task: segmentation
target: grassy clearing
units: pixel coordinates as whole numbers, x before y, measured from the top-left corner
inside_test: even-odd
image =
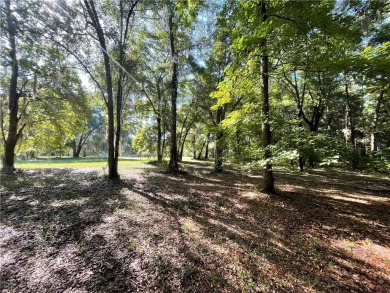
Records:
[[[88,168],[107,168],[107,158],[91,157],[87,157],[85,158],[55,158],[50,160],[47,158],[39,158],[35,160],[25,161],[27,160],[20,160],[16,161],[15,167],[22,169],[31,169],[54,168],[75,168],[79,169]],[[137,165],[150,161],[150,159],[142,158],[120,158],[119,163],[119,167],[125,169],[132,169],[137,168]]]

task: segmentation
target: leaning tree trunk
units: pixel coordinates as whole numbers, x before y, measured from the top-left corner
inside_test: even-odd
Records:
[[[201,158],[202,153],[204,148],[206,144],[206,141],[204,141],[198,154],[197,159],[200,160]]]
[[[270,121],[269,98],[269,58],[267,54],[267,41],[265,37],[261,39],[260,46],[262,51],[261,64],[261,76],[262,110],[263,114],[262,129],[262,135],[261,139],[264,150],[264,160],[266,161],[265,166],[263,172],[263,191],[267,193],[276,193],[274,185],[274,180],[271,161],[272,155],[270,147],[271,147],[271,138]],[[265,0],[262,0],[260,5],[260,17],[262,17],[262,21],[265,22],[267,18],[266,11]]]
[[[169,17],[169,34],[171,51],[172,63],[172,69],[171,92],[171,128],[170,159],[168,169],[171,172],[179,172],[178,162],[177,139],[176,127],[177,113],[177,107],[178,73],[178,58],[175,46],[175,36],[173,18],[173,12]]]
[[[19,69],[16,53],[16,30],[17,22],[16,18],[12,15],[10,7],[10,0],[5,0],[5,7],[7,26],[9,37],[9,54],[11,61],[11,78],[9,86],[9,123],[7,137],[4,142],[4,152],[2,160],[2,172],[11,173],[15,170],[14,164],[15,160],[15,149],[16,145],[25,125],[18,131],[19,117],[18,119],[19,101],[20,95],[17,90],[17,84]]]

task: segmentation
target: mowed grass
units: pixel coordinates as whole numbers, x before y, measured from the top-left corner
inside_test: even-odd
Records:
[[[19,169],[30,169],[53,168],[74,168],[79,169],[88,168],[107,168],[107,158],[94,157],[78,158],[55,158],[50,160],[47,158],[41,157],[35,160],[16,160],[15,167]],[[119,159],[119,169],[137,169],[138,164],[142,164],[151,160],[150,158],[124,157]]]

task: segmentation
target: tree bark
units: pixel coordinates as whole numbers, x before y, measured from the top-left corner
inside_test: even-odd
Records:
[[[204,159],[207,160],[208,160],[209,154],[209,140],[210,134],[207,134],[206,146],[205,155]]]
[[[168,168],[169,172],[175,172],[175,173],[179,171],[178,161],[177,142],[176,124],[177,116],[177,105],[178,83],[178,58],[176,49],[175,44],[175,38],[174,21],[173,11],[169,16],[169,35],[171,52],[172,62],[172,69],[171,92],[171,129],[170,158]]]
[[[353,116],[352,106],[351,101],[352,99],[350,95],[348,85],[348,81],[346,81],[345,87],[345,91],[347,99],[346,103],[345,112],[345,133],[346,143],[350,142],[351,145],[356,148],[355,139],[355,126]]]
[[[378,98],[375,109],[373,119],[371,125],[370,145],[371,152],[375,152],[378,151],[378,144],[376,136],[376,131],[378,120],[380,109],[383,99],[384,94],[384,90],[382,89]]]
[[[217,172],[223,172],[223,151],[224,151],[222,139],[223,137],[223,131],[220,129],[218,129],[218,132],[216,136],[215,151],[214,171]],[[220,107],[217,109],[216,122],[219,128],[221,122],[223,121],[225,113],[225,111],[224,107]]]
[[[270,121],[269,98],[269,59],[267,49],[267,42],[266,37],[262,37],[260,44],[260,47],[262,52],[261,63],[261,71],[260,69],[261,78],[262,109],[263,118],[262,125],[262,135],[261,139],[264,150],[264,160],[266,161],[265,166],[263,172],[263,191],[267,193],[275,194],[274,180],[271,161],[272,157],[271,148],[271,138]],[[261,0],[260,9],[260,17],[262,18],[262,22],[265,22],[267,18],[265,0]]]
[[[160,85],[160,79],[158,79],[157,82],[157,98],[158,96],[157,115],[156,119],[157,121],[157,161],[162,164],[163,158],[162,139],[162,125],[161,121],[162,113],[162,95]]]
[[[18,132],[19,117],[18,116],[20,95],[17,90],[17,84],[19,72],[19,67],[16,52],[16,32],[17,20],[12,14],[10,4],[10,0],[5,0],[5,7],[7,26],[9,37],[9,54],[11,61],[11,78],[9,86],[9,124],[7,137],[4,142],[4,154],[2,160],[2,172],[7,173],[12,173],[15,169],[14,165],[15,159],[15,149],[16,145],[25,125],[24,124]]]
[[[196,135],[194,134],[192,138],[193,154],[193,159],[196,159]]]
[[[111,179],[119,178],[118,169],[118,162],[116,158],[115,145],[115,131],[113,93],[112,76],[111,72],[110,59],[107,50],[104,33],[100,24],[98,16],[95,8],[94,1],[90,0],[84,0],[85,5],[92,22],[92,24],[95,30],[102,50],[104,62],[105,72],[105,76],[107,96],[106,104],[108,116],[108,177]]]
[[[162,140],[161,117],[157,117],[157,151],[157,160],[160,164],[162,161]]]
[[[202,159],[201,158],[202,153],[204,148],[206,144],[206,140],[205,140],[202,145],[197,157],[198,160]]]

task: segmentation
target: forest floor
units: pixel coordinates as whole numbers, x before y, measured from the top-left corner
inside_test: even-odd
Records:
[[[15,175],[1,176],[0,292],[230,292],[390,292],[390,179],[380,175],[361,174],[335,170],[320,170],[302,174],[280,170],[275,172],[278,195],[274,197],[261,193],[261,174],[233,168],[222,174],[214,174],[209,164],[200,162],[182,163],[185,173],[177,175],[168,174],[149,164],[139,163],[138,167],[121,171],[121,180],[109,181],[100,175],[102,169],[80,169],[62,168],[24,170]]]

